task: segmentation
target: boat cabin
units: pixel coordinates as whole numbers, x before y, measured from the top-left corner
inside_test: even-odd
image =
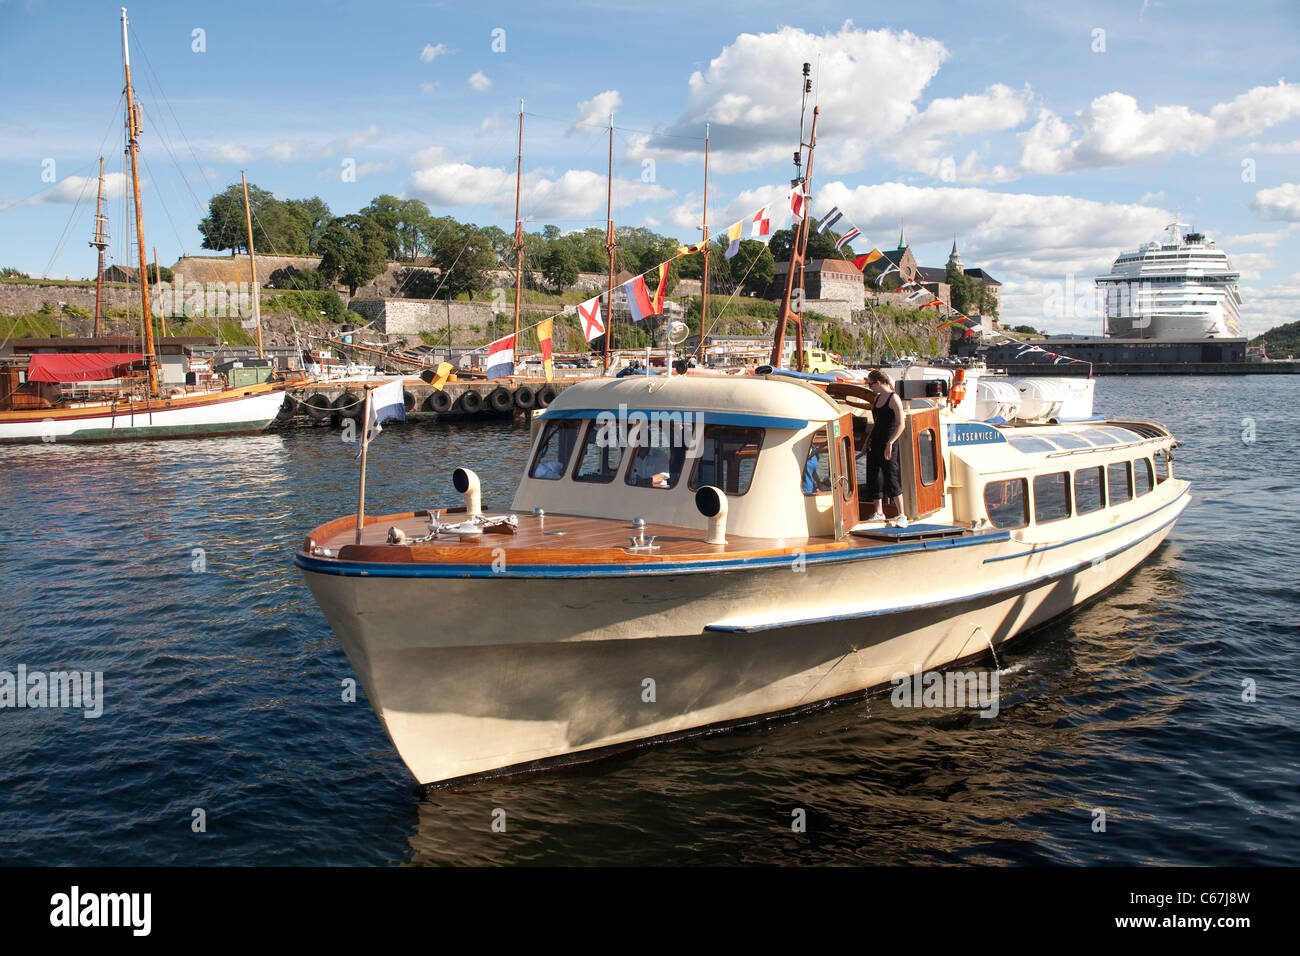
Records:
[[[865,450],[872,425],[870,389],[851,382],[826,383],[774,374],[737,377],[643,377],[595,381],[568,389],[534,419],[532,448],[511,507],[518,514],[532,511],[702,529],[711,521],[697,497],[704,488],[717,488],[726,499],[726,533],[768,539],[845,538],[858,526],[865,493]],[[1061,534],[1055,522],[1109,512],[1147,494],[1168,477],[1172,436],[1154,423],[988,424],[969,421],[943,399],[905,398],[906,427],[898,443],[904,512],[909,521],[937,526],[1006,528],[1027,540]]]

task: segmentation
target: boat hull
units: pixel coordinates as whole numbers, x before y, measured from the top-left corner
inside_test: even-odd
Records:
[[[512,575],[464,576],[448,569],[387,576],[377,569],[349,574],[299,555],[298,562],[403,760],[422,784],[433,784],[587,758],[646,742],[762,719],[890,685],[897,674],[933,670],[980,655],[1090,599],[1128,574],[1160,544],[1188,500],[1185,483],[1169,481],[1121,520],[1113,517],[1077,541],[1034,547],[1002,533],[971,538],[961,546],[913,548],[845,560],[792,559],[763,566],[655,575]],[[852,605],[826,606],[826,595],[855,595]]]
[[[53,442],[86,442],[173,438],[252,433],[264,430],[276,416],[285,398],[281,390],[261,390],[256,392],[164,399],[148,404],[139,402],[115,407],[103,404],[78,407],[0,413],[0,443]]]

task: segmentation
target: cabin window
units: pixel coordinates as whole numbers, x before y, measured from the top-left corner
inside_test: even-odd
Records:
[[[1074,474],[1074,490],[1076,514],[1083,515],[1100,510],[1105,506],[1103,468],[1099,467],[1081,469]]]
[[[1070,515],[1070,484],[1068,471],[1046,475],[1039,475],[1034,478],[1034,506],[1036,523],[1041,524],[1067,519]]]
[[[529,475],[531,478],[550,479],[559,479],[565,475],[577,439],[580,422],[576,420],[560,420],[546,423]]]
[[[699,458],[696,463],[688,486],[691,491],[710,485],[717,487],[730,496],[744,495],[750,487],[763,439],[764,429],[732,426],[709,426],[705,427]],[[823,445],[822,459],[826,458]]]
[[[934,429],[925,429],[918,435],[917,440],[921,485],[927,486],[937,481],[938,473],[937,456],[938,452],[936,435]]]
[[[1154,483],[1151,463],[1149,459],[1141,458],[1133,461],[1133,469],[1135,492],[1137,496],[1142,496],[1152,491]]]
[[[1027,480],[1022,478],[990,482],[984,486],[984,501],[989,520],[996,528],[1020,528],[1029,525]]]
[[[1110,463],[1107,469],[1107,480],[1110,504],[1113,505],[1130,500],[1133,496],[1132,482],[1128,461]]]
[[[608,430],[594,419],[588,425],[581,453],[578,457],[573,477],[575,481],[589,483],[609,483],[614,479],[620,467],[625,449],[622,445],[611,444]]]
[[[1169,476],[1169,458],[1167,452],[1162,449],[1158,449],[1154,454],[1156,479],[1157,483],[1165,481]]]
[[[813,436],[802,474],[802,494],[809,495],[826,493],[831,490],[830,475],[830,460],[826,432],[820,428]],[[865,463],[862,469],[865,475]]]
[[[633,450],[632,458],[625,481],[629,486],[645,488],[672,489],[677,483],[684,468],[690,439],[696,434],[681,428],[653,429],[645,425],[635,427],[629,436],[629,443]]]

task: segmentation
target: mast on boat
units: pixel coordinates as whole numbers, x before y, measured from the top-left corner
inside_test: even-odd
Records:
[[[259,360],[264,357],[263,350],[262,329],[260,321],[260,305],[255,263],[255,255],[251,222],[251,212],[249,202],[245,172],[241,170],[241,180],[243,191],[250,262],[250,278],[253,300],[254,321],[256,328],[256,336],[258,355]]]
[[[519,355],[520,344],[518,340],[519,328],[522,273],[522,254],[524,245],[522,223],[520,216],[520,206],[522,169],[523,98],[520,102],[517,165],[517,171],[514,248],[516,256],[514,312],[514,354]]]
[[[607,236],[606,247],[609,258],[609,280],[607,300],[606,323],[604,337],[604,372],[608,374],[610,363],[610,349],[614,320],[614,310],[613,305],[615,270],[615,254],[616,246],[614,221],[612,215],[612,176],[614,136],[613,117],[611,112],[609,123],[609,162],[607,208]]]
[[[707,217],[708,174],[709,154],[709,133],[710,125],[706,123],[705,151],[704,156],[704,187],[702,237],[703,270],[702,279],[701,311],[699,337],[696,353],[697,364],[703,364],[704,346],[704,331],[706,324],[709,283],[710,240]]]
[[[94,326],[93,336],[97,338],[101,333],[102,289],[105,251],[109,244],[106,218],[102,213],[103,169],[104,160],[102,155],[99,159],[99,172],[94,235],[89,245],[98,249],[98,258]]]
[[[804,197],[802,217],[796,226],[785,290],[776,325],[770,362],[775,369],[780,367],[787,324],[793,320],[796,331],[796,370],[803,371],[803,341],[802,312],[804,285],[804,267],[808,237],[809,207],[816,129],[819,107],[814,106],[809,142],[803,143],[803,110],[801,110],[800,149],[794,153],[796,176],[791,182],[791,186],[802,190]],[[807,97],[811,90],[810,63],[804,62],[803,67],[802,95],[805,110]],[[799,275],[798,309],[793,307],[795,272]],[[806,172],[801,172],[802,151],[807,148]]]
[[[121,16],[125,79],[127,148],[130,158],[136,225],[143,321],[144,357],[146,363],[150,395],[159,394],[158,368],[155,350],[150,302],[142,216],[142,205],[138,169],[138,137],[141,131],[139,109],[135,102],[131,80],[127,29],[128,23],[126,8],[121,8]]]

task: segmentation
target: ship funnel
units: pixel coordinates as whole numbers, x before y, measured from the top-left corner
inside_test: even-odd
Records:
[[[477,475],[471,470],[463,468],[457,468],[453,474],[453,482],[455,489],[465,497],[465,504],[467,516],[473,516],[481,514],[481,505],[480,482]]]

